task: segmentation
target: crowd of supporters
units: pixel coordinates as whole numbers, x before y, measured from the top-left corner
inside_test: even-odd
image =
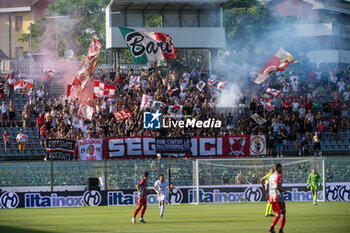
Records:
[[[94,79],[105,83],[116,85],[115,98],[92,99],[95,110],[92,120],[84,119],[77,114],[81,101],[77,98],[50,95],[48,85],[50,78],[45,72],[41,79],[42,85],[36,90],[19,90],[17,94],[27,95],[29,100],[25,103],[20,122],[16,122],[16,107],[13,103],[14,82],[26,77],[21,70],[18,74],[10,73],[2,79],[0,86],[0,100],[10,99],[9,105],[3,102],[1,106],[1,127],[6,127],[20,126],[26,129],[33,126],[37,127],[37,136],[44,143],[47,138],[64,138],[71,139],[100,138],[126,136],[211,136],[266,134],[267,148],[267,155],[277,152],[277,156],[282,156],[287,141],[292,141],[298,154],[307,154],[311,152],[311,143],[314,147],[314,151],[320,152],[319,146],[326,131],[332,131],[335,140],[340,140],[339,131],[348,129],[348,112],[350,105],[350,67],[328,71],[317,70],[278,72],[262,84],[257,85],[247,79],[247,88],[242,89],[240,95],[232,98],[229,108],[217,108],[220,95],[217,91],[207,85],[200,91],[196,85],[201,81],[207,84],[209,79],[213,81],[226,79],[227,74],[208,72],[204,67],[198,68],[188,68],[183,73],[170,67],[162,68],[152,66],[147,70],[143,69],[138,75],[132,70],[116,72],[112,69],[108,70],[100,70],[95,74]],[[208,128],[178,129],[174,128],[160,129],[143,129],[143,112],[151,109],[140,109],[143,94],[149,95],[167,105],[182,105],[184,118],[207,120],[212,117],[222,122],[222,129]],[[127,119],[117,122],[112,112],[128,109],[133,115]],[[140,75],[142,80],[137,88],[129,88],[130,76]],[[255,113],[267,120],[265,124],[259,124],[250,117]],[[266,93],[267,87],[283,91],[280,95],[276,97]],[[230,80],[226,80],[226,86],[231,86]],[[167,106],[162,112],[167,115]]]

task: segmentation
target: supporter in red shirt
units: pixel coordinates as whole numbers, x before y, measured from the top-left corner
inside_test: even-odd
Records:
[[[311,99],[307,99],[306,103],[304,105],[306,111],[309,112],[307,111],[311,110],[312,106],[312,104],[310,100]]]
[[[288,102],[288,100],[284,100],[286,101],[282,102],[282,105],[284,112],[288,113],[290,110],[291,104],[292,103]]]
[[[320,120],[316,127],[317,127],[317,131],[318,135],[320,138],[321,140],[323,137],[323,135],[326,129],[326,128],[322,121]]]
[[[341,108],[341,104],[339,100],[337,98],[333,103],[333,115],[336,117],[340,117]]]
[[[41,126],[45,125],[44,124],[44,117],[43,113],[40,113],[36,120],[36,124],[38,128],[38,137],[40,137],[41,133],[40,135]]]
[[[4,151],[8,151],[10,150],[10,146],[11,136],[7,129],[5,129],[3,134],[4,144]]]
[[[10,74],[9,72],[6,76],[6,80],[7,80],[11,78],[15,78],[13,71],[11,69]]]

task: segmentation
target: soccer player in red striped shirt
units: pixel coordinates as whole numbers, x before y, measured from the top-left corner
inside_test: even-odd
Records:
[[[146,223],[143,218],[145,212],[147,207],[147,191],[148,187],[147,186],[147,182],[149,175],[149,173],[145,171],[143,179],[136,185],[137,192],[138,190],[137,206],[136,211],[135,209],[134,214],[132,220],[133,223],[137,223],[136,222],[135,218],[140,210],[141,210],[140,218],[140,222],[145,223]]]
[[[280,226],[279,233],[283,233],[283,229],[285,224],[286,219],[285,212],[286,214],[286,209],[285,204],[282,193],[283,192],[282,185],[282,178],[281,174],[282,170],[282,165],[278,163],[274,165],[274,171],[275,171],[268,179],[268,181],[265,187],[269,194],[268,197],[271,204],[274,212],[277,213],[273,220],[268,232],[275,233],[274,227],[278,222],[280,218]]]

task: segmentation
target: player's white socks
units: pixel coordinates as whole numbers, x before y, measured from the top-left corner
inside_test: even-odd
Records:
[[[164,203],[161,207],[161,211],[160,215],[161,219],[164,213]]]

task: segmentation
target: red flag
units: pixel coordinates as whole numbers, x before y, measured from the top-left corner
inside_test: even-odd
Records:
[[[47,72],[50,77],[54,76],[56,73],[53,69],[48,69],[48,71]]]
[[[254,80],[254,83],[259,84],[263,83],[272,73],[273,72],[279,71],[283,71],[290,63],[298,63],[298,61],[288,52],[282,48],[280,48],[272,57],[263,68],[259,73]]]
[[[69,97],[73,88],[73,86],[71,85],[67,85],[67,97]]]
[[[113,112],[113,114],[117,121],[122,121],[132,116],[132,115],[129,110],[126,109],[126,110],[115,112]]]
[[[29,80],[21,80],[14,83],[14,90],[25,88],[34,88],[34,86],[35,80],[31,79],[27,79]]]
[[[109,98],[113,98],[115,94],[115,92],[116,86],[114,85],[105,84],[99,81],[95,80],[94,83],[94,93],[93,97],[94,99],[99,98],[105,97]]]

